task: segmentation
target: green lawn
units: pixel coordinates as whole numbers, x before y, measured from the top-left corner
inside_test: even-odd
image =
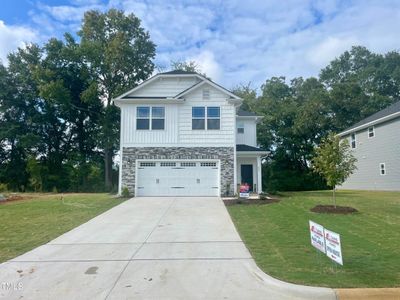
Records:
[[[61,195],[53,194],[20,194],[25,197],[30,195],[32,198],[28,200],[15,201],[4,204],[0,204],[0,262],[6,261],[47,242],[83,223],[103,212],[120,203],[123,200],[114,198],[108,194],[64,194],[64,201],[60,200]]]
[[[316,214],[308,210],[317,204],[331,204],[331,192],[327,191],[307,192],[284,193],[281,202],[264,205],[238,205],[227,207],[239,232],[260,268],[272,276],[286,281],[303,284],[336,287],[400,287],[400,192],[390,192],[338,191],[338,205],[351,206],[359,210],[358,214],[348,215]],[[341,237],[344,266],[334,267],[330,259],[318,253],[310,244],[310,238],[308,227],[308,220],[313,220],[330,230],[339,233]]]

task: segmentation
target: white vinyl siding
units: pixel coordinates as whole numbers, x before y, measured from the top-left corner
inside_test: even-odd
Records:
[[[163,77],[165,78],[160,78],[156,79],[148,84],[142,88],[128,95],[129,96],[138,97],[142,96],[145,97],[172,97],[187,89],[199,81],[199,79],[195,77],[177,77],[167,78]]]
[[[145,147],[149,146],[170,147],[176,146],[185,147],[194,147],[198,146],[205,147],[211,146],[216,147],[233,147],[235,144],[235,136],[236,132],[235,123],[236,112],[233,104],[227,101],[228,95],[211,86],[207,87],[210,91],[210,100],[203,100],[203,90],[204,86],[202,86],[185,95],[185,101],[180,103],[168,103],[168,100],[164,100],[162,104],[121,104],[121,147]],[[136,106],[161,106],[165,107],[165,119],[164,130],[136,130]],[[220,128],[213,130],[192,130],[192,106],[216,107],[220,107]],[[253,146],[255,146],[255,133]],[[205,121],[207,124],[207,117]]]
[[[236,135],[236,143],[239,144],[243,144],[256,147],[257,146],[256,125],[256,121],[253,119],[243,119],[239,118],[237,122],[238,125]],[[244,133],[238,133],[239,125],[243,125],[243,129]]]

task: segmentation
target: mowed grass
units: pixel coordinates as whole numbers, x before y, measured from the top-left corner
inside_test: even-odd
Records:
[[[331,287],[400,287],[400,192],[338,191],[337,200],[338,205],[355,207],[360,213],[348,215],[319,214],[310,212],[310,208],[318,204],[332,204],[331,191],[319,191],[317,192],[305,192],[283,193],[282,202],[264,205],[238,205],[227,207],[240,234],[260,268],[271,276],[293,283]],[[308,225],[310,219],[330,230],[339,233],[341,237],[344,266],[334,265],[329,258],[319,253],[311,246]]]
[[[60,194],[19,194],[28,199],[0,204],[0,262],[3,262],[26,252],[51,240],[85,222],[99,214],[122,202],[123,200],[115,198],[108,194],[64,194],[62,201]]]

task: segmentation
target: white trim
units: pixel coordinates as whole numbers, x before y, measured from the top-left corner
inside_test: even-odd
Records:
[[[371,139],[375,137],[375,126],[369,126],[367,129],[367,133],[368,139]],[[369,129],[372,128],[372,130],[373,136],[370,136],[370,132]]]
[[[143,98],[136,98],[134,99],[118,99],[114,100],[114,102],[117,107],[121,107],[125,104],[147,104],[151,105],[156,104],[171,104],[182,103],[186,101],[184,99],[164,98],[160,99],[154,98],[155,99]]]
[[[227,101],[238,100],[242,103],[242,99],[226,89],[221,87],[217,84],[205,78],[195,75],[196,76],[199,78],[203,80],[203,82],[194,84],[193,86],[189,88],[185,91],[178,94],[173,98],[176,99],[180,99],[178,98],[174,98],[177,96],[181,97],[204,85],[206,83],[207,83],[215,88],[220,91],[234,98],[235,99],[229,99],[228,97]]]
[[[157,74],[140,83],[139,85],[132,89],[120,95],[113,99],[114,103],[116,101],[114,100],[119,100],[133,92],[139,89],[140,89],[148,84],[152,82],[159,77],[160,74]]]
[[[375,120],[367,123],[345,131],[339,133],[338,135],[341,136],[347,135],[349,133],[363,129],[368,128],[366,127],[371,127],[371,125],[375,125],[382,122],[390,120],[398,116],[400,116],[400,111],[389,115]]]
[[[261,157],[259,156],[257,156],[257,192],[258,194],[262,193],[262,170]]]

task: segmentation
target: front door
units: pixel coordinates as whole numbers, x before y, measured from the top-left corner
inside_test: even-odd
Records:
[[[241,165],[241,182],[242,184],[247,183],[250,187],[250,191],[254,190],[253,189],[253,165]]]

